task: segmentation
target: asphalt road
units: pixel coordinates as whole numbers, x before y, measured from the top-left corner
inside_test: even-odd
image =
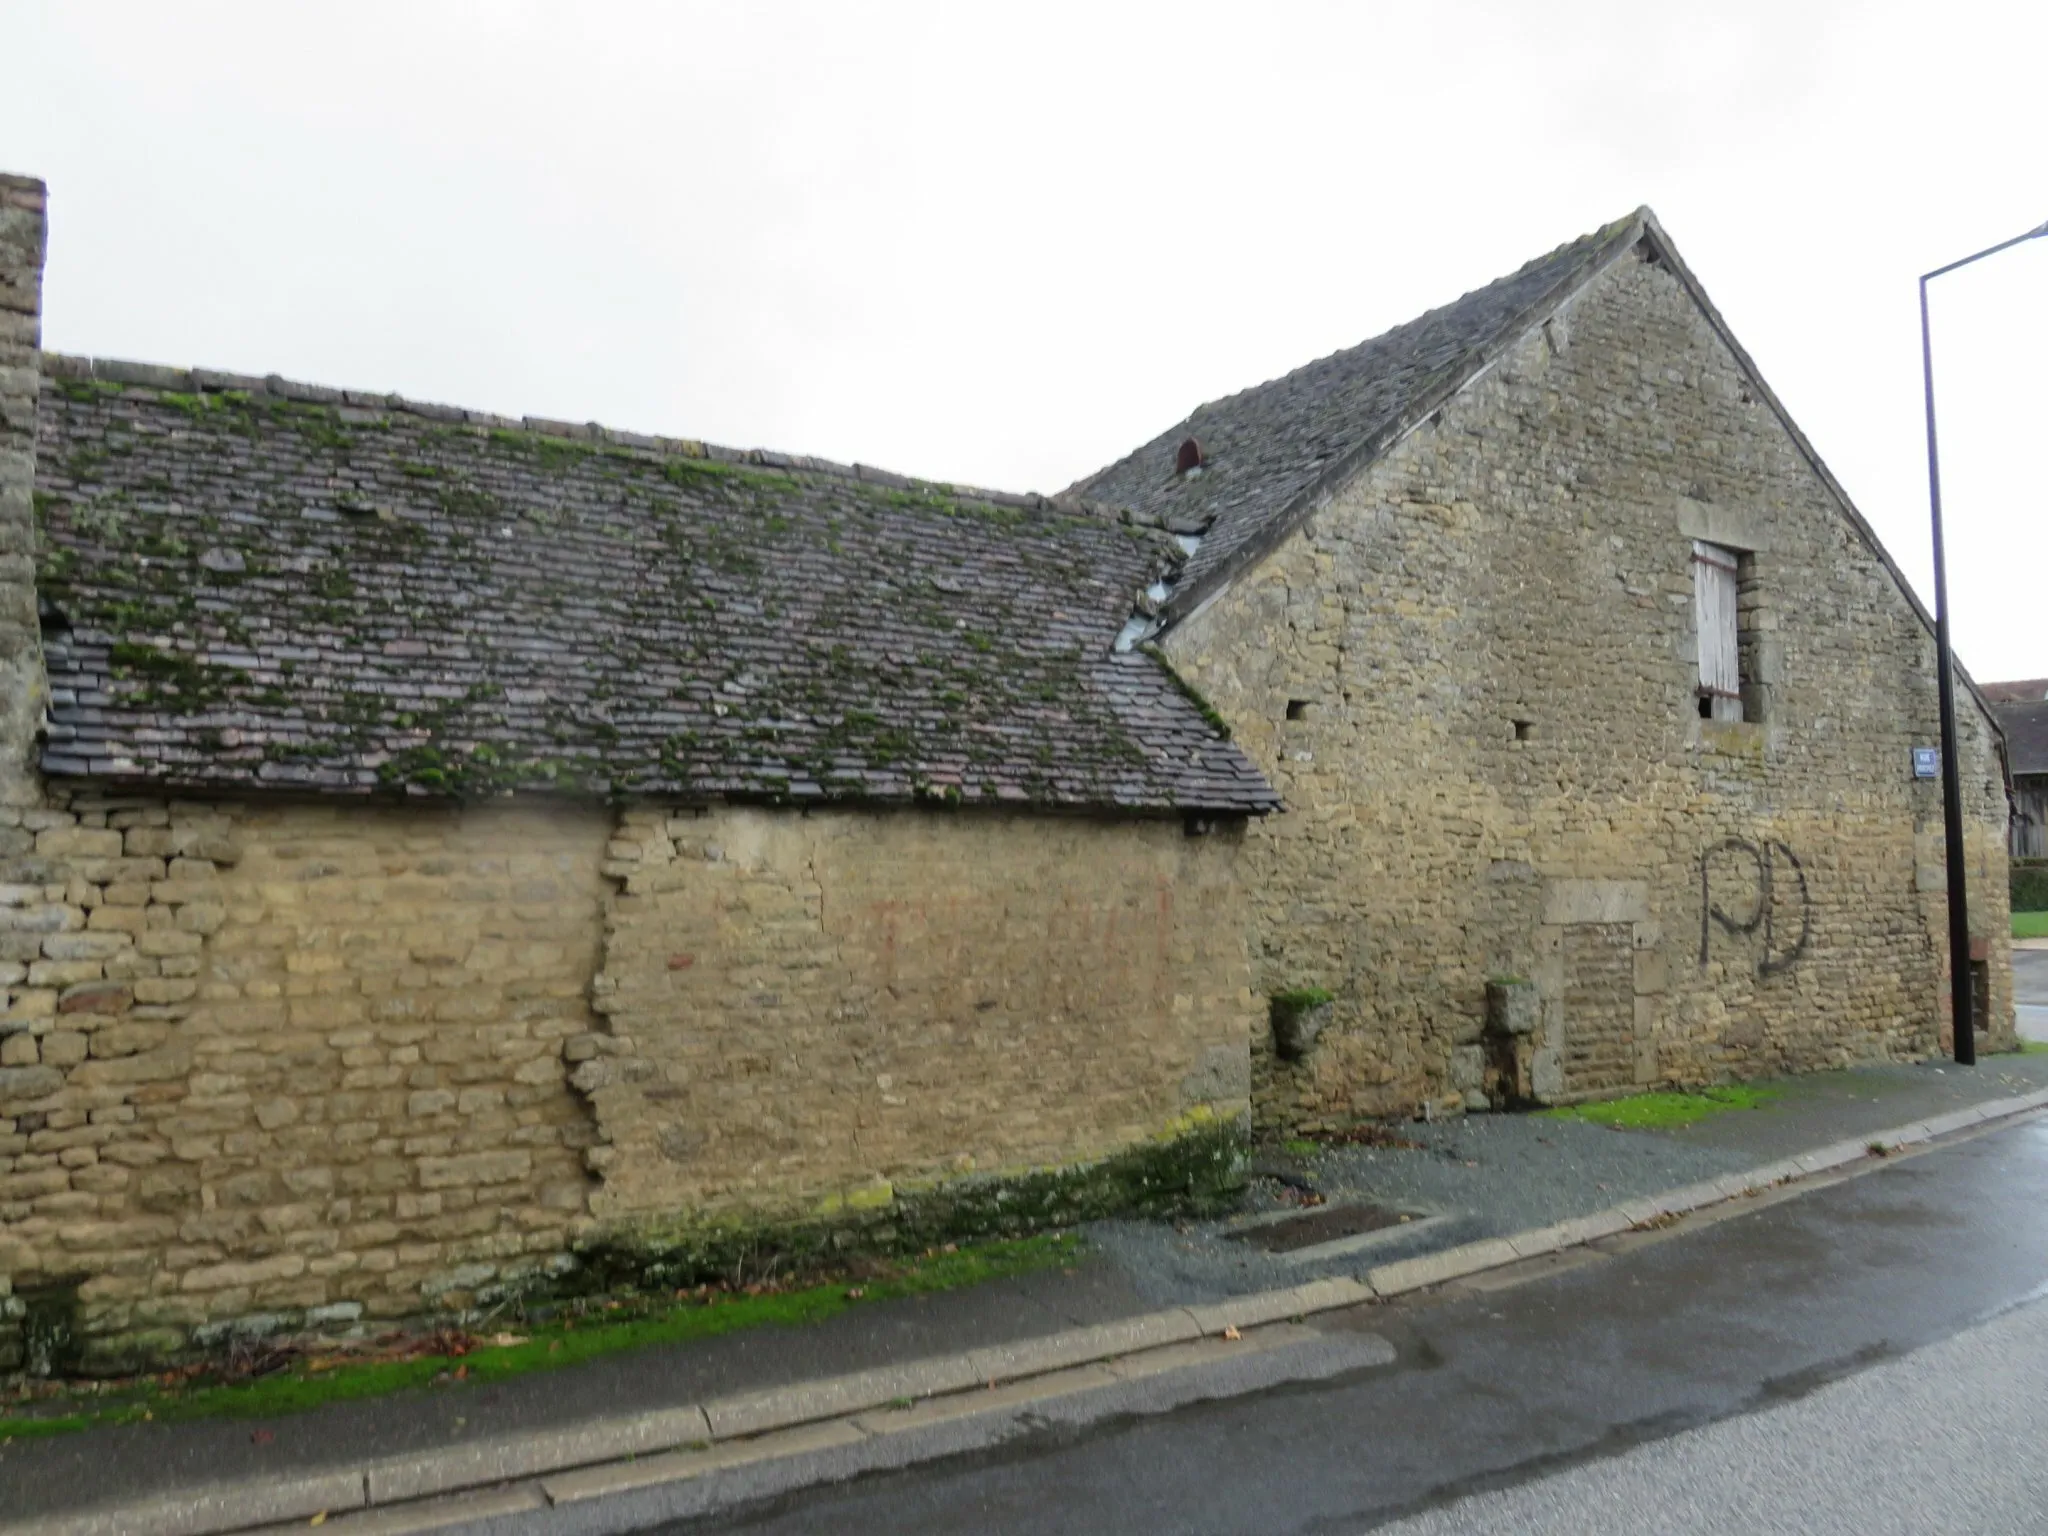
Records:
[[[1793,1529],[1814,1536],[1920,1536],[1928,1532],[2018,1533],[2048,1530],[2048,1300],[2036,1301],[1985,1324],[1769,1411],[1725,1421],[1516,1488],[1477,1496],[1381,1529],[1382,1536],[1456,1536],[1479,1531],[1511,1531],[1530,1536],[1639,1536],[1642,1532],[1722,1534]]]
[[[2015,1001],[2018,1029],[2023,1039],[2048,1042],[2048,950],[2017,950],[2013,952]]]
[[[1615,1240],[1607,1255],[1580,1257],[1531,1282],[1416,1306],[1368,1307],[1347,1316],[1396,1345],[1396,1365],[1120,1420],[1035,1426],[976,1454],[773,1499],[710,1519],[658,1527],[666,1533],[1059,1532],[1340,1533],[1397,1524],[1396,1530],[2048,1530],[2048,1443],[2043,1440],[2048,1325],[2030,1301],[2048,1282],[2048,1122],[2035,1120],[1712,1224]]]

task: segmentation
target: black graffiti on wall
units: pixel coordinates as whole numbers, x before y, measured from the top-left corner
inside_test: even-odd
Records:
[[[1803,865],[1789,845],[1775,839],[1757,843],[1733,837],[1709,848],[1701,857],[1701,935],[1699,964],[1708,965],[1714,925],[1735,936],[1760,935],[1756,973],[1763,977],[1790,970],[1804,954],[1811,936],[1811,900]],[[1754,879],[1754,906],[1746,915],[1733,915],[1715,903],[1714,894],[1717,873],[1723,886],[1746,869]],[[1784,942],[1794,926],[1789,920],[1796,907],[1796,938]]]

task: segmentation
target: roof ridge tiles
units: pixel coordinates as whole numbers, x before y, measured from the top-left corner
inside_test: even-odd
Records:
[[[615,449],[752,466],[789,473],[831,477],[891,489],[929,491],[996,506],[1026,510],[1079,510],[1078,501],[1037,492],[1020,492],[912,476],[861,463],[847,464],[817,456],[712,444],[702,440],[636,432],[592,422],[576,423],[535,416],[513,417],[456,406],[412,400],[397,393],[354,390],[289,380],[277,375],[258,376],[197,367],[190,368],[45,351],[40,355],[43,372],[51,378],[76,381],[98,380],[167,393],[263,394],[298,403],[404,413],[440,423],[469,425],[483,430],[523,431],[566,441],[599,443]]]

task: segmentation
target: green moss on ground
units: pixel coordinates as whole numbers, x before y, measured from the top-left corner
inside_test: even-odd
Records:
[[[1758,1108],[1778,1098],[1783,1090],[1737,1084],[1710,1088],[1695,1092],[1658,1091],[1594,1103],[1555,1107],[1537,1112],[1546,1117],[1578,1120],[1619,1129],[1657,1130],[1679,1128],[1730,1110]]]
[[[1244,1133],[1236,1122],[1194,1119],[1173,1134],[1094,1163],[987,1178],[967,1178],[923,1190],[883,1190],[871,1204],[853,1198],[813,1220],[762,1227],[698,1225],[621,1228],[579,1247],[579,1283],[606,1292],[637,1286],[672,1288],[726,1282],[739,1275],[810,1273],[857,1253],[888,1259],[944,1246],[1067,1228],[1101,1218],[1210,1216],[1234,1209],[1246,1183]]]
[[[256,1381],[230,1384],[198,1378],[192,1385],[127,1387],[104,1395],[79,1412],[31,1414],[0,1409],[0,1446],[12,1438],[43,1437],[147,1419],[166,1422],[205,1418],[266,1418],[301,1412],[330,1403],[376,1397],[451,1382],[485,1383],[571,1365],[626,1351],[682,1344],[752,1328],[814,1324],[872,1302],[951,1290],[1074,1263],[1083,1253],[1081,1240],[1069,1232],[939,1248],[857,1282],[842,1278],[802,1288],[756,1295],[719,1293],[685,1299],[597,1300],[532,1324],[507,1322],[504,1326],[519,1342],[399,1359],[350,1361],[309,1358]]]

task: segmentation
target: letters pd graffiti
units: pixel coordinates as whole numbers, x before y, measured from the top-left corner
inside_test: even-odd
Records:
[[[1732,837],[1708,849],[1701,858],[1701,932],[1699,964],[1708,965],[1714,925],[1718,924],[1728,935],[1761,935],[1756,968],[1758,976],[1768,976],[1791,969],[1803,955],[1811,935],[1810,895],[1804,869],[1793,849],[1778,839],[1755,843]],[[1755,909],[1743,916],[1731,915],[1714,902],[1714,885],[1717,871],[1725,881],[1746,864],[1754,871]],[[1782,943],[1793,925],[1787,920],[1796,904],[1796,939]]]

